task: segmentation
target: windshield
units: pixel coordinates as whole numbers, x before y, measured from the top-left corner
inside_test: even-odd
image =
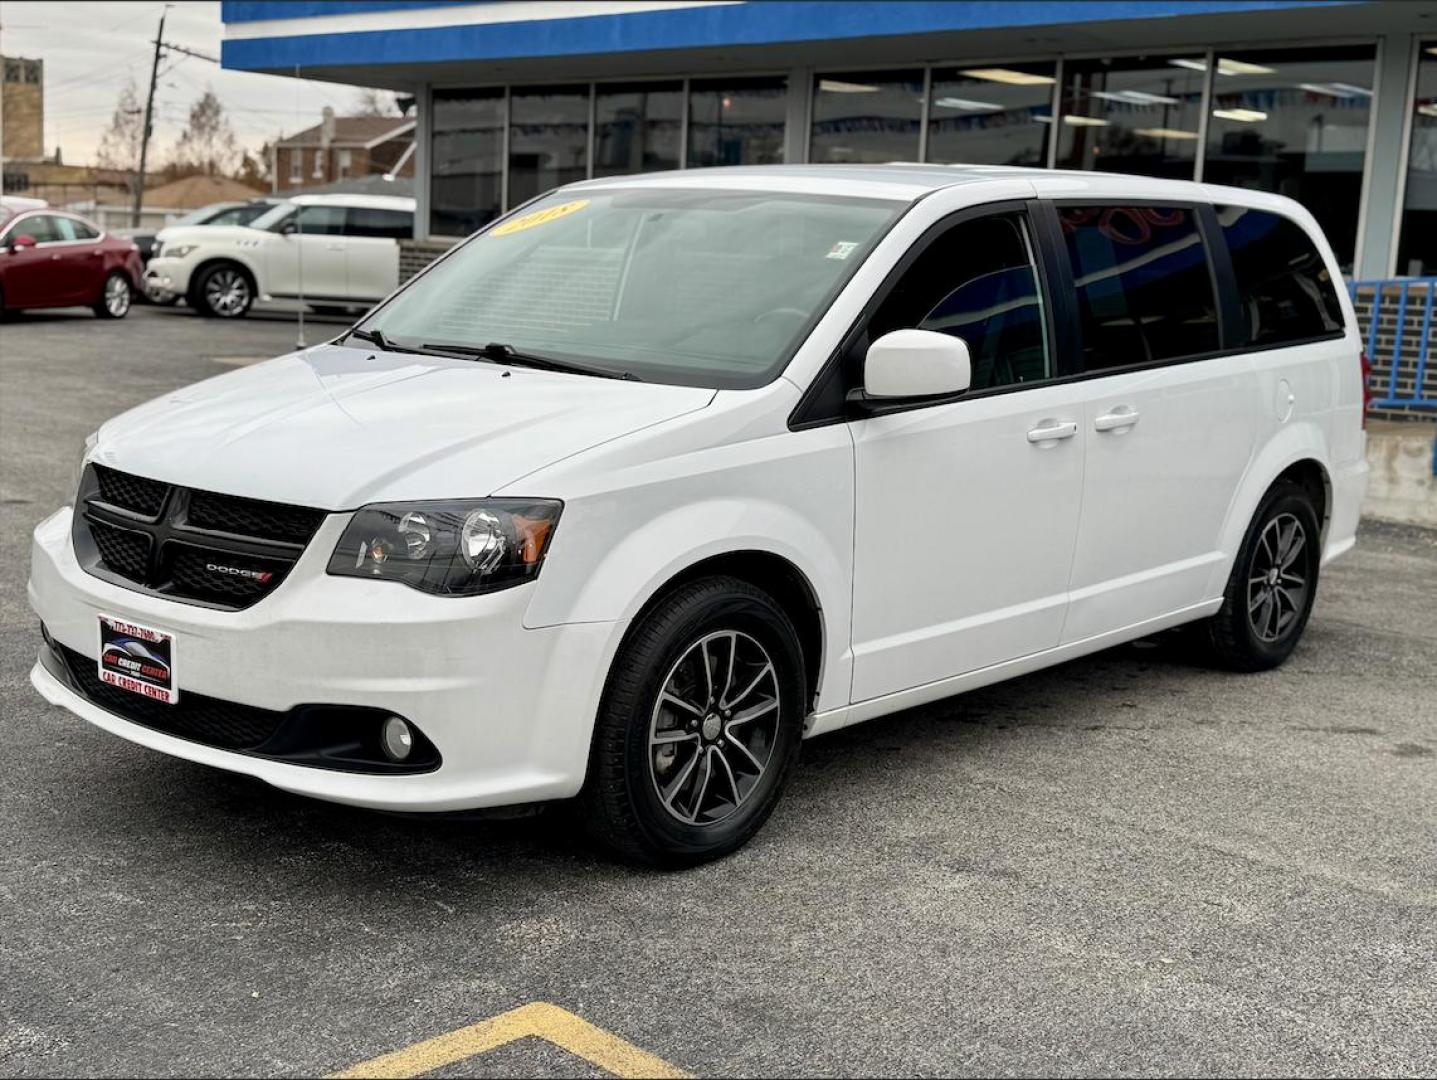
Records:
[[[645,380],[722,388],[747,388],[765,384],[780,372],[816,320],[906,204],[888,200],[740,191],[631,188],[557,192],[494,226],[415,281],[362,324],[398,347],[479,348],[493,343],[609,372],[624,372]]]
[[[184,226],[207,223],[221,212],[215,206],[211,205],[193,210],[178,218],[170,224],[174,226]]]

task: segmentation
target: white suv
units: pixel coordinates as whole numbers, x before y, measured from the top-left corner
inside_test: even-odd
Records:
[[[76,502],[36,528],[30,594],[46,638],[31,679],[45,698],[131,741],[324,799],[397,811],[451,811],[580,797],[593,833],[628,856],[679,866],[735,849],[772,811],[803,739],[1177,626],[1216,664],[1246,672],[1281,664],[1302,636],[1323,564],[1352,547],[1366,481],[1360,336],[1332,254],[1309,213],[1284,197],[1176,181],[1000,168],[798,166],[694,171],[592,181],[554,191],[459,246],[338,340],[180,390],[104,424],[88,448]]]
[[[146,269],[145,289],[152,296],[181,295],[201,314],[225,318],[245,316],[256,299],[300,300],[317,309],[367,307],[391,293],[398,283],[398,239],[413,236],[415,201],[409,198],[355,195],[302,195],[280,203],[245,226],[171,226],[157,235],[155,252]]]

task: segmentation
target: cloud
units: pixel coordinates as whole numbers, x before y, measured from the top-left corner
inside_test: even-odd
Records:
[[[1,52],[45,60],[45,142],[48,153],[60,147],[67,162],[89,163],[108,124],[122,86],[132,77],[143,100],[148,85],[155,33],[164,4],[157,2],[36,2],[32,0],[3,0]],[[217,94],[241,145],[252,150],[281,132],[292,132],[315,124],[325,104],[344,112],[354,106],[356,90],[330,84],[220,69],[216,64],[171,53],[162,62],[156,97],[155,139],[162,159],[183,128],[190,105],[209,87]],[[167,14],[165,40],[218,56],[223,32],[218,0],[173,3]]]

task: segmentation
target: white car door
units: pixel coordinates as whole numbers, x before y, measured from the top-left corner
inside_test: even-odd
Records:
[[[1215,567],[1224,561],[1219,535],[1255,447],[1260,408],[1246,355],[1221,355],[1217,298],[1196,207],[1177,205],[1087,205],[1062,203],[1056,212],[1071,265],[1081,368],[1086,375],[1082,417],[1087,443],[1082,522],[1073,563],[1071,607],[1062,640],[1074,642],[1169,615],[1204,602]]]
[[[283,228],[294,230],[275,233],[265,247],[266,280],[261,287],[268,296],[287,299],[303,297],[306,302],[343,303],[347,298],[346,238],[344,234],[344,207],[313,204],[302,206]]]
[[[871,340],[896,328],[919,327],[962,336],[972,354],[973,384],[959,399],[854,421],[850,427],[855,443],[855,519],[853,625],[853,701],[869,700],[1057,646],[1067,607],[1068,579],[1078,525],[1084,463],[1083,387],[1057,381],[1049,296],[1042,287],[1031,223],[1022,203],[958,213],[936,232],[882,300],[847,356],[851,365]]]
[[[383,208],[349,207],[346,216],[347,270],[348,292],[350,299],[359,302],[374,303],[390,294],[398,286],[399,238],[413,235],[413,213]]]

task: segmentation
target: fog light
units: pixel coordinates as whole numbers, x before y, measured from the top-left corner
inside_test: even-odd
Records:
[[[385,753],[392,761],[402,762],[410,755],[414,744],[413,734],[408,723],[398,716],[389,716],[382,725],[382,747]]]

